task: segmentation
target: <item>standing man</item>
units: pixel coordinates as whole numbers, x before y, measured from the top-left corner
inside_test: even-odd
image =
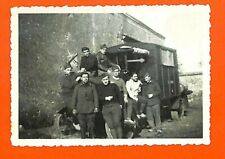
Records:
[[[102,84],[98,84],[99,99],[102,105],[103,105],[103,109],[102,110],[103,116],[107,124],[110,129],[111,134],[113,138],[122,138],[122,130],[121,121],[122,113],[121,109],[122,105],[122,98],[121,98],[119,89],[116,84],[112,83],[110,83],[109,76],[107,73],[103,73],[101,76],[101,78]]]
[[[62,89],[61,95],[63,99],[65,106],[65,107],[67,110],[69,109],[71,105],[71,101],[74,88],[77,83],[76,79],[77,75],[76,73],[72,71],[73,67],[72,69],[71,62],[75,59],[76,55],[74,55],[64,64],[63,69],[63,74],[64,75],[60,76],[60,81],[61,91]]]
[[[83,46],[82,51],[84,55],[83,57],[82,55],[80,66],[80,72],[82,72],[86,71],[90,73],[90,77],[94,77],[98,76],[98,62],[96,56],[90,53],[90,49],[88,47],[84,47]]]
[[[67,133],[73,132],[74,128],[77,130],[81,130],[79,128],[77,117],[72,114],[71,102],[74,88],[77,84],[76,77],[77,76],[75,72],[72,72],[72,67],[69,62],[64,65],[63,75],[60,78],[61,93],[61,97],[62,97],[64,103],[64,107],[62,109],[57,112],[60,114],[62,114],[63,119],[69,122],[66,122],[65,127],[66,125],[64,132]]]
[[[127,118],[126,115],[126,111],[124,106],[128,103],[128,95],[126,87],[126,85],[123,79],[119,77],[120,72],[120,68],[116,66],[112,67],[112,72],[113,70],[110,80],[111,83],[115,83],[118,87],[120,92],[120,95],[123,100],[123,109],[124,111],[123,116],[123,120]]]
[[[109,69],[114,66],[118,66],[112,62],[111,61],[106,55],[106,51],[107,47],[106,44],[104,44],[100,46],[100,50],[97,54],[98,66],[99,71],[99,75],[100,75],[105,72],[109,72]]]
[[[72,68],[70,64],[69,65],[68,63],[64,65],[63,75],[60,77],[60,81],[61,91],[62,89],[61,95],[63,99],[66,109],[69,109],[70,107],[73,91],[75,86],[77,82],[75,80],[76,76],[74,72],[72,72]]]
[[[125,123],[129,123],[133,124],[135,123],[131,118],[133,111],[134,109],[136,116],[140,114],[139,105],[139,94],[141,91],[141,87],[142,83],[138,78],[138,77],[137,73],[132,73],[132,75],[130,79],[130,80],[127,81],[126,84],[127,91],[129,96],[128,100],[127,115],[127,120],[126,118]],[[142,114],[142,111],[141,112]]]
[[[161,91],[159,86],[156,82],[152,80],[151,76],[147,73],[146,73],[144,77],[144,83],[142,86],[142,95],[146,100],[146,109],[147,121],[151,128],[150,130],[149,128],[149,132],[151,132],[154,130],[156,130],[157,133],[162,133],[161,126],[160,109],[160,93]]]
[[[98,105],[99,105],[98,101],[98,97],[95,85],[89,82],[89,75],[87,72],[83,72],[81,75],[81,83],[76,86],[74,90],[72,101],[72,107],[74,107],[73,114],[77,113],[77,115],[81,130],[81,138],[86,138],[86,132],[87,130],[89,134],[89,138],[94,138],[95,136],[94,130],[95,124],[95,113],[98,112]]]

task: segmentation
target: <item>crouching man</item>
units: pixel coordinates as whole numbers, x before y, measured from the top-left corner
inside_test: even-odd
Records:
[[[99,104],[98,101],[98,97],[95,85],[89,82],[89,75],[87,72],[83,72],[81,75],[81,83],[80,83],[75,87],[72,99],[72,107],[74,108],[73,111],[74,114],[77,113],[77,117],[80,125],[81,131],[81,138],[86,138],[86,132],[88,131],[89,136],[87,137],[92,138],[96,137],[95,136],[94,130],[95,124],[95,113],[98,112],[98,108]]]

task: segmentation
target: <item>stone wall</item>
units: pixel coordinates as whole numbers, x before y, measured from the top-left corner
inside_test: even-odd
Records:
[[[120,35],[125,33],[127,35],[136,39],[148,42],[153,42],[162,44],[165,40],[161,37],[157,38],[157,34],[138,25],[139,24],[123,14],[20,14],[19,17],[19,112],[19,123],[23,125],[26,128],[34,128],[46,126],[53,123],[53,116],[63,105],[60,95],[59,77],[62,72],[62,67],[70,54],[78,53],[78,64],[74,63],[73,67],[79,65],[80,54],[82,46],[89,46],[92,52],[98,52],[100,45],[104,43],[110,46],[122,43]]]
[[[199,74],[195,75],[187,75],[178,77],[180,78],[180,83],[184,84],[183,85],[188,87],[188,89],[193,91],[193,93],[188,96],[189,102],[192,103],[196,101],[199,101],[200,98],[202,98],[202,90],[203,92],[202,85],[203,81],[202,78],[202,74]]]

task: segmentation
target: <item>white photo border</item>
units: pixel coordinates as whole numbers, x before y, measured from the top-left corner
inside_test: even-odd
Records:
[[[171,138],[167,139],[163,138],[146,139],[19,139],[19,101],[19,48],[18,41],[19,37],[18,24],[18,15],[28,13],[118,13],[130,11],[134,11],[138,7],[177,7],[175,6],[184,7],[188,5],[183,5],[169,6],[163,5],[161,6],[97,6],[91,6],[69,7],[66,6],[62,7],[17,7],[11,8],[11,134],[11,142],[13,146],[93,146],[97,145],[106,146],[129,145],[127,146],[138,145],[188,145],[186,144],[194,145],[198,145],[202,144],[206,145],[210,144],[210,35],[208,37],[207,41],[209,45],[204,48],[206,53],[203,57],[203,118],[203,138]],[[189,5],[188,7],[204,7],[210,19],[210,7],[207,5]],[[210,34],[210,20],[209,23],[209,33]]]

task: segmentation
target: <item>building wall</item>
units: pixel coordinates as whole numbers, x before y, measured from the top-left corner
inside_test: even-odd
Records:
[[[23,124],[25,127],[34,128],[48,125],[53,123],[53,114],[59,109],[63,107],[62,100],[60,96],[60,92],[59,77],[62,72],[62,67],[67,59],[68,55],[78,53],[78,63],[80,58],[81,48],[84,46],[89,46],[92,52],[97,52],[101,44],[105,43],[109,46],[111,46],[122,43],[121,36],[124,33],[139,40],[147,42],[153,42],[162,44],[164,40],[162,37],[158,37],[150,31],[149,31],[138,26],[137,22],[134,22],[123,14],[21,14],[19,17],[19,98],[20,124]],[[49,124],[45,122],[49,120]]]
[[[188,96],[189,100],[190,104],[191,103],[195,101],[199,101],[202,97],[202,93],[203,89],[202,90],[203,85],[202,87],[203,82],[202,78],[202,74],[195,74],[197,75],[192,75],[182,76],[178,77],[180,78],[180,83],[184,84],[183,85],[188,87],[188,89],[193,91],[193,93]]]

